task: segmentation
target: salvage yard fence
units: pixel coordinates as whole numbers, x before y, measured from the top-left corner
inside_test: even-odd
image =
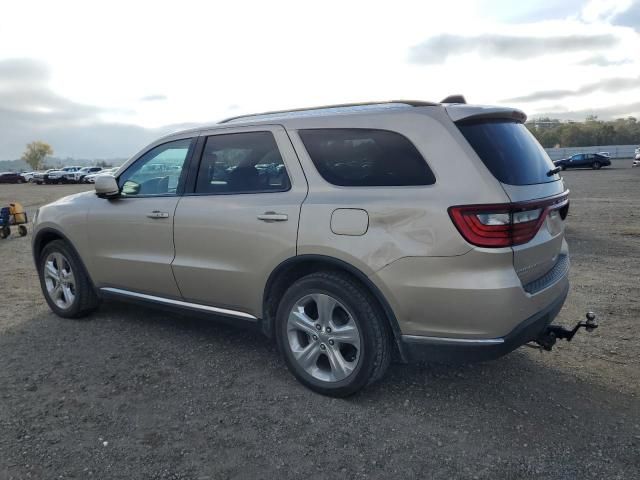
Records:
[[[576,147],[558,148],[545,148],[546,151],[552,160],[556,160],[564,158],[580,153],[591,153],[608,152],[611,159],[623,159],[634,158],[635,154],[635,150],[639,145],[606,145],[604,146]]]

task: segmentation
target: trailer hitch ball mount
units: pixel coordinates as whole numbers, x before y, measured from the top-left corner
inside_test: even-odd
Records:
[[[579,321],[571,330],[558,325],[549,325],[535,341],[541,348],[547,351],[551,351],[557,340],[560,339],[571,341],[580,328],[584,327],[587,332],[591,332],[597,328],[598,326],[595,313],[591,312],[586,312],[586,321]]]

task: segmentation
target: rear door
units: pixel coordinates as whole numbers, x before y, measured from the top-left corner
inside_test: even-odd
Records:
[[[174,239],[176,254],[173,264],[173,271],[183,297],[190,302],[218,307],[259,317],[262,309],[262,296],[268,276],[281,262],[296,255],[296,246],[300,209],[307,192],[307,184],[299,163],[286,132],[281,126],[263,125],[250,128],[244,127],[212,130],[201,135],[198,152],[200,162],[190,181],[189,191],[180,201],[176,210]]]
[[[555,197],[562,197],[566,190],[564,183],[559,175],[551,173],[555,167],[545,151],[522,123],[509,119],[471,120],[457,122],[459,129],[485,165],[499,181],[512,202],[527,202]],[[560,210],[553,208],[550,212],[540,211],[545,219],[537,234],[529,243],[513,246],[515,270],[524,285],[539,278],[555,266],[563,254],[564,232],[564,222]]]

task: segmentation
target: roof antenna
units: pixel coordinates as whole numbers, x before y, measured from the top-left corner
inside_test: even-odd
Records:
[[[459,94],[454,94],[456,95],[452,95],[448,96],[439,103],[465,104],[467,103],[464,96]]]

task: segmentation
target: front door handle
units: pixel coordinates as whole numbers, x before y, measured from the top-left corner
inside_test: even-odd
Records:
[[[147,215],[148,218],[157,219],[169,218],[169,213],[165,212],[161,212],[156,210],[148,214]]]
[[[288,219],[288,215],[270,211],[257,216],[258,219],[262,221],[269,222],[276,222],[287,221]]]

